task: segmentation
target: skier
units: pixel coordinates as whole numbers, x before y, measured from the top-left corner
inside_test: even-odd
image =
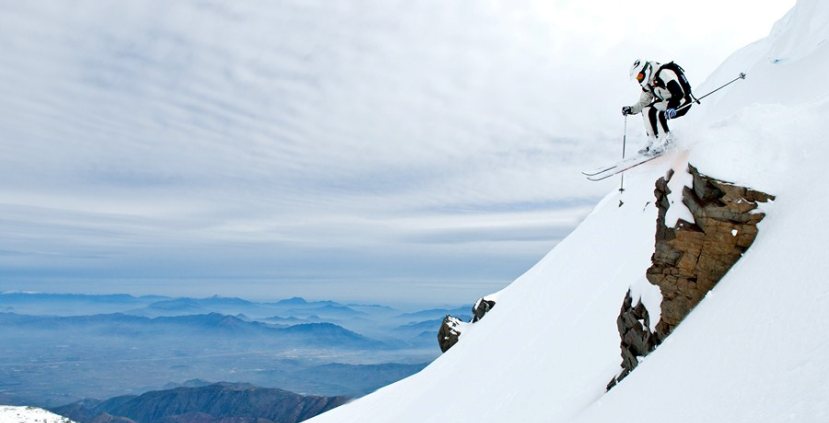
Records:
[[[683,116],[687,113],[694,99],[690,86],[682,68],[673,62],[662,64],[658,62],[637,59],[633,64],[630,70],[630,77],[637,80],[643,91],[638,102],[630,106],[623,106],[622,115],[631,115],[642,113],[648,137],[648,144],[638,153],[648,155],[661,154],[672,140],[667,121]]]

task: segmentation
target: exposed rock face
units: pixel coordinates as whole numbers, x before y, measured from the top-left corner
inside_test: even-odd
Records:
[[[482,319],[486,313],[488,313],[496,305],[495,301],[489,300],[485,298],[480,298],[474,305],[472,310],[473,314],[472,324]]]
[[[461,332],[461,327],[464,323],[459,319],[448,314],[444,319],[438,333],[438,340],[439,346],[442,352],[446,352],[447,351],[458,342]]]
[[[658,212],[655,249],[652,259],[652,266],[646,271],[647,281],[660,288],[663,299],[660,308],[661,315],[654,332],[650,332],[648,312],[640,302],[634,305],[629,291],[624,301],[617,324],[622,341],[622,372],[609,383],[608,390],[631,372],[638,363],[637,357],[645,356],[657,347],[720,280],[752,244],[757,234],[757,225],[766,215],[755,211],[760,203],[773,200],[774,196],[702,175],[697,169],[689,165],[689,171],[693,178],[692,187],[683,188],[682,202],[694,216],[694,224],[680,219],[674,227],[666,227],[666,215],[670,205],[668,184],[674,172],[657,181],[655,193]]]
[[[617,327],[621,337],[622,365],[623,371],[608,384],[607,389],[609,390],[630,373],[638,364],[638,357],[645,356],[655,349],[659,342],[658,336],[650,331],[650,318],[647,308],[638,300],[635,306],[629,289],[625,297],[620,314],[617,320]]]
[[[683,203],[692,213],[695,223],[691,223],[680,220],[674,228],[665,227],[665,217],[668,207],[668,197],[667,179],[660,179],[655,192],[659,211],[657,224],[656,249],[652,259],[653,264],[647,271],[647,280],[660,288],[663,296],[660,321],[655,328],[663,340],[721,279],[751,245],[757,236],[757,225],[766,215],[756,211],[759,203],[773,200],[774,196],[702,175],[697,169],[689,165],[689,171],[693,177],[693,188],[685,187],[683,191]]]

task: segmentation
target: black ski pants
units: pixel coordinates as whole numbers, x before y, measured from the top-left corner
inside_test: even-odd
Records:
[[[658,138],[670,132],[667,121],[664,111],[659,110],[652,106],[643,109],[642,113],[645,121],[646,132],[648,136]],[[684,116],[689,110],[692,107],[689,105],[688,107],[678,110],[674,119]],[[685,106],[689,102],[683,101],[679,107]]]

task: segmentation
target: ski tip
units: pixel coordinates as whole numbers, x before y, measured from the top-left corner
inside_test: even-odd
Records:
[[[601,181],[622,173],[628,170],[649,162],[663,156],[663,155],[671,149],[667,149],[654,155],[641,156],[625,165],[616,165],[604,172],[598,173],[594,175],[587,175],[587,179],[590,181]]]
[[[585,176],[590,177],[598,175],[614,169],[619,165],[614,165],[607,167],[603,168],[592,171],[581,171],[581,174]]]
[[[618,174],[616,173],[610,173],[612,174],[589,176],[586,177],[587,180],[595,182],[604,180],[616,175]]]

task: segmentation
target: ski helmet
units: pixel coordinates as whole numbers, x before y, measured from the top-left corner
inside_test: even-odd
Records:
[[[641,84],[645,84],[649,81],[653,71],[653,66],[651,62],[642,60],[643,59],[637,59],[633,64],[630,69],[630,78],[637,80]]]

